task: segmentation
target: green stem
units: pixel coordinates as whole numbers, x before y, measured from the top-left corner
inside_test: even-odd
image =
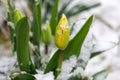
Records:
[[[9,22],[13,22],[14,24],[14,11],[13,0],[7,0],[8,8],[8,20]],[[17,52],[16,51],[16,36],[14,36],[15,32],[14,26],[10,25],[9,24],[10,28],[10,38],[13,45],[13,53]]]
[[[61,72],[62,65],[63,55],[63,50],[60,50],[59,58],[57,71],[56,74],[55,78],[57,78],[57,77]]]
[[[47,56],[48,52],[48,46],[49,45],[45,44],[45,53]]]

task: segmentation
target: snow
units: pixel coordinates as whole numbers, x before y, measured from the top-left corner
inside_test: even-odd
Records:
[[[75,66],[77,62],[77,60],[76,56],[72,56],[68,59],[70,60],[67,60],[63,61],[61,74],[58,76],[57,80],[66,80],[70,77],[70,73],[72,70],[74,66],[75,68]]]
[[[88,65],[85,71],[85,75],[91,75],[107,67],[110,67],[111,68],[110,72],[105,80],[120,80],[119,74],[120,70],[120,58],[118,50],[120,50],[119,45],[118,45],[119,37],[118,31],[120,31],[115,29],[118,28],[120,24],[119,25],[120,19],[119,15],[120,13],[120,8],[119,10],[120,5],[119,4],[119,0],[113,0],[115,1],[109,0],[100,0],[101,6],[97,8],[90,11],[89,12],[88,14],[84,14],[86,15],[90,14],[94,14],[98,16],[98,15],[104,19],[108,22],[113,26],[113,29],[111,29],[102,23],[97,20],[95,20],[95,22],[93,24],[92,30],[95,37],[96,37],[97,41],[95,44],[97,44],[97,46],[95,50],[103,50],[108,48],[117,44],[118,46],[115,47],[114,47],[110,50],[96,57],[89,61]],[[114,29],[116,30],[113,30]]]
[[[37,80],[54,80],[53,72],[50,72],[46,74],[40,73],[36,74],[35,77]]]
[[[10,80],[10,78],[8,76],[10,72],[13,68],[13,66],[16,60],[14,59],[16,58],[11,57],[13,58],[7,57],[1,57],[0,60],[0,80]]]
[[[72,39],[79,30],[83,24],[90,15],[90,14],[94,14],[101,17],[110,23],[114,28],[114,30],[112,30],[102,23],[95,19],[93,24],[92,25],[91,31],[92,31],[84,43],[84,47],[83,45],[81,52],[82,51],[78,61],[77,62],[77,58],[74,56],[70,57],[70,59],[63,62],[62,71],[60,75],[57,80],[67,80],[70,76],[74,76],[80,74],[84,76],[90,76],[99,71],[109,66],[111,68],[110,72],[107,77],[106,80],[120,80],[120,75],[119,77],[120,71],[120,53],[119,55],[120,50],[120,46],[115,47],[112,49],[94,58],[88,62],[90,55],[89,53],[90,53],[93,47],[93,43],[96,45],[94,50],[96,51],[99,50],[103,50],[108,48],[118,43],[120,34],[119,29],[120,23],[120,18],[119,13],[120,15],[120,8],[119,10],[120,4],[119,6],[120,0],[98,0],[100,1],[92,0],[101,3],[101,6],[87,12],[81,13],[79,17],[78,16],[72,19],[71,22],[76,22],[73,33],[71,36]],[[8,77],[9,74],[8,73],[12,68],[16,60],[10,57],[1,57],[0,58],[0,80],[10,80]],[[42,71],[38,71],[40,72],[34,76],[38,79],[36,80],[54,80],[53,72],[50,72],[44,75]],[[42,57],[42,62],[48,62],[48,61],[51,57],[51,55],[55,49],[56,48],[52,49],[51,48],[49,49],[51,54],[47,55],[41,54],[43,58]],[[93,41],[91,37],[92,37],[92,34],[96,39],[95,44]],[[70,73],[73,67],[74,67],[77,66],[77,68],[71,73]],[[21,9],[21,6],[17,5],[19,4],[15,2],[16,3],[16,7]],[[81,66],[85,67],[87,65],[85,72]],[[5,51],[5,52],[4,56],[6,56],[9,51]],[[83,63],[79,65],[79,61],[81,61],[81,59]],[[0,51],[0,53],[4,53],[2,52],[3,48],[1,48]],[[20,2],[20,4],[24,5],[25,3]],[[2,9],[1,8],[0,13],[2,13]],[[1,74],[1,73],[5,73],[5,75]],[[88,1],[89,0],[85,0],[84,2]],[[43,51],[44,48],[40,49]],[[75,1],[77,2],[79,0]],[[2,0],[4,1],[6,0]],[[24,7],[26,7],[25,5]],[[1,18],[0,20],[1,22]],[[88,66],[87,64],[88,63]],[[1,56],[1,54],[0,55]]]

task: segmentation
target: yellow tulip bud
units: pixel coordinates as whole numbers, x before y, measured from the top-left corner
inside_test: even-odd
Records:
[[[69,42],[69,38],[70,30],[68,22],[66,16],[63,14],[61,19],[60,20],[56,29],[55,38],[55,43],[57,47],[61,50],[64,50],[68,44]]]
[[[14,24],[16,27],[17,22],[23,17],[21,13],[17,8],[14,13]]]

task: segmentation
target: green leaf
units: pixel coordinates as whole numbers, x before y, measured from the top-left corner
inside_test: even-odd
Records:
[[[32,27],[33,31],[33,36],[34,34],[33,38],[33,42],[35,46],[36,44],[39,48],[40,41],[41,31],[41,25],[42,23],[41,20],[42,22],[41,17],[41,6],[39,2],[38,1],[35,5],[35,12],[34,16],[33,29]]]
[[[8,21],[14,22],[14,7],[12,2],[11,4],[11,0],[7,0],[8,6]]]
[[[56,1],[51,0],[47,1],[48,0],[45,0],[43,4],[42,2],[42,4],[46,5],[44,9],[45,11],[43,16],[41,17],[43,17],[42,20],[44,24],[48,19],[49,14],[53,13],[52,12],[52,8],[55,2]]]
[[[69,4],[70,5],[72,1],[70,0],[66,2],[66,4],[65,2],[63,6],[61,6],[61,8],[59,12],[59,14],[58,16],[59,16],[59,18],[59,20],[61,16],[60,17],[59,15],[61,15],[65,12],[67,8],[68,6],[69,8]]]
[[[93,80],[105,80],[109,72],[109,68],[105,69],[104,69],[100,71],[93,75]]]
[[[20,19],[21,20],[17,23],[16,28],[16,42],[17,56],[18,61],[19,65],[21,71],[25,71],[29,73],[34,73],[32,74],[36,73],[35,69],[32,68],[34,67],[31,67],[32,62],[31,61],[29,51],[29,25],[27,19],[27,17],[22,17],[24,18]]]
[[[86,76],[85,75],[83,79],[83,76],[79,74],[80,75],[75,75],[77,76],[73,75],[67,80],[88,80],[90,79]]]
[[[56,34],[55,33],[56,28],[57,24],[58,12],[58,10],[59,0],[56,0],[56,1],[53,8],[52,12],[51,21],[50,19],[50,24],[52,32],[52,35]]]
[[[79,57],[81,48],[84,41],[86,37],[88,32],[93,20],[93,16],[91,16],[86,22],[83,26],[82,28],[72,40],[71,40],[66,48],[63,52],[63,60],[65,60],[69,58],[70,56],[74,55],[78,57]],[[50,71],[54,71],[54,73],[57,67],[58,61],[60,50],[57,50],[49,62],[44,72],[44,73],[48,73]]]
[[[110,23],[101,17],[100,16],[96,16],[96,19],[103,23],[104,24],[108,27],[113,30],[114,28]]]
[[[35,12],[36,16],[36,22],[38,31],[39,37],[40,39],[41,31],[41,25],[42,23],[41,20],[42,22],[41,18],[42,20],[41,15],[41,6],[39,2],[36,3],[35,11],[36,13]]]
[[[99,51],[93,52],[91,53],[90,58],[91,59],[97,56],[98,55],[99,55],[107,51],[112,49],[112,48],[116,47],[116,44],[112,46],[107,49]]]
[[[13,79],[11,80],[36,80],[35,77],[30,74],[20,74]]]
[[[69,18],[78,14],[79,13],[83,12],[84,11],[90,10],[90,9],[98,7],[100,4],[101,3],[97,3],[93,5],[88,5],[78,4],[74,6],[68,11],[65,13],[67,16]]]
[[[36,46],[35,50],[36,50],[39,56],[40,56],[40,51],[39,50],[40,46],[41,34],[41,26],[42,22],[42,18],[41,14],[42,16],[41,11],[41,5],[39,1],[37,1],[34,5],[34,12],[33,16],[34,16],[33,24],[32,25],[33,36],[32,40],[33,39],[32,41],[35,46]],[[41,66],[38,64],[41,64],[38,58],[36,58],[35,57],[37,57],[36,53],[34,59],[35,58],[35,59],[34,64],[35,62],[35,67],[37,68]],[[34,52],[33,51],[33,53],[34,53]],[[37,65],[36,66],[36,64],[37,64]]]
[[[28,3],[27,4],[29,8],[31,11],[32,13],[34,10],[34,8],[35,0],[30,0],[26,2]]]
[[[80,75],[79,77],[77,77],[79,76],[72,76],[67,80],[82,80]]]
[[[100,54],[101,54],[107,50],[102,50],[104,51],[100,51],[92,52],[90,58],[92,58]]]
[[[8,14],[7,12],[8,16],[8,21],[13,22],[14,22],[14,7],[11,2],[10,0],[7,0],[8,8]],[[12,27],[14,26],[10,27],[10,35],[11,41],[13,44],[14,40],[14,29]]]
[[[64,57],[63,58],[64,60],[69,58],[70,56],[75,55],[78,57],[79,57],[82,45],[88,33],[93,20],[93,16],[91,16],[86,22],[77,34],[69,43],[67,47],[64,51]]]
[[[59,54],[60,50],[59,50],[56,52],[55,53],[47,65],[46,69],[45,69],[44,73],[48,73],[50,71],[54,71],[54,76],[55,74],[58,63]]]
[[[75,22],[74,22],[71,27],[70,32],[70,36],[72,34],[75,24]]]

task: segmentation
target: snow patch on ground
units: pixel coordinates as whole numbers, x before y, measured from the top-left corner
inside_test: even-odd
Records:
[[[54,80],[54,77],[53,72],[50,72],[46,74],[44,74],[41,72],[39,72],[39,73],[35,75],[35,78],[38,80]]]
[[[70,77],[70,73],[73,68],[73,66],[74,68],[77,62],[77,60],[76,56],[72,56],[68,59],[70,60],[66,60],[63,62],[61,74],[58,76],[57,80],[66,80]]]
[[[15,62],[16,61],[15,58],[11,57],[12,58],[8,57],[1,57],[0,60],[0,80],[10,80],[10,78],[8,77],[11,70],[12,69]]]

